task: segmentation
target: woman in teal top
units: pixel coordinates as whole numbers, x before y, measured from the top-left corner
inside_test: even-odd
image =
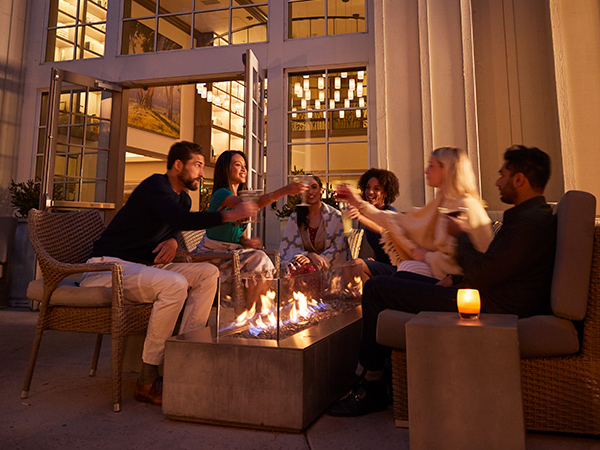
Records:
[[[259,301],[260,295],[265,293],[275,271],[275,267],[268,256],[261,250],[262,244],[260,238],[246,236],[247,223],[239,222],[229,222],[207,230],[194,252],[199,253],[218,251],[239,251],[242,275],[246,282],[246,307],[249,309]],[[231,209],[244,200],[236,194],[246,188],[247,174],[247,165],[244,152],[230,150],[222,153],[216,161],[214,176],[214,188],[208,211],[219,211]],[[270,193],[263,195],[256,201],[260,209],[287,195],[295,195],[307,189],[303,183],[295,182]],[[219,266],[222,280],[232,275],[231,263]]]

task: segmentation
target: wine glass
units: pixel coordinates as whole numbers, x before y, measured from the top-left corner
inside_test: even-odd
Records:
[[[241,190],[236,194],[245,202],[252,202],[256,203],[263,194],[263,190]],[[248,221],[245,221],[245,223],[257,223],[258,221],[257,215],[253,215]]]
[[[307,187],[309,186],[312,176],[308,175],[296,175],[293,177],[293,181],[303,183],[307,185]],[[307,196],[308,189],[299,194],[301,195],[301,202],[296,206],[308,206],[308,204],[306,200]]]

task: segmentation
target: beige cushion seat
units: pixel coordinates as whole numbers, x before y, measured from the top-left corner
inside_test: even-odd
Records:
[[[111,287],[79,287],[82,276],[79,274],[69,276],[59,282],[58,286],[51,296],[50,301],[51,305],[86,307],[111,306],[113,296]],[[35,301],[41,302],[43,297],[43,279],[33,280],[28,286],[27,293],[28,298]]]

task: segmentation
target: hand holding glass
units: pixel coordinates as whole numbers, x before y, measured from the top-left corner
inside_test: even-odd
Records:
[[[308,175],[296,175],[293,177],[293,181],[298,182],[304,183],[307,187],[309,186],[312,176]],[[307,189],[301,192],[301,202],[296,206],[308,206],[308,204],[306,200],[307,196],[307,193],[308,189]]]
[[[243,190],[238,192],[238,196],[245,202],[252,202],[256,203],[263,194],[262,190]],[[257,223],[258,221],[257,215],[252,215],[246,223]]]
[[[339,208],[341,212],[343,225],[344,234],[348,234],[351,232],[352,228],[352,220],[349,214],[349,210],[350,206],[348,202],[340,200],[339,203]]]

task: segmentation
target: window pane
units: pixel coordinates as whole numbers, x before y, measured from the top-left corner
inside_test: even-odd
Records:
[[[159,29],[157,39],[157,51],[165,51],[183,49],[190,49],[190,31],[191,15],[184,15],[182,16],[171,16],[164,18],[159,18]],[[185,31],[181,29],[182,27]]]
[[[74,59],[74,47],[73,43],[74,35],[74,28],[61,28],[57,29],[48,30],[48,50],[46,58],[46,61],[61,61]]]
[[[331,140],[367,140],[367,123],[366,110],[360,112],[360,117],[357,117],[356,110],[342,110],[342,111],[329,112],[329,119],[330,129],[329,136]]]
[[[123,24],[123,34],[122,49],[121,53],[124,55],[150,52],[154,52],[154,35],[155,19],[144,19],[142,20],[125,21]]]
[[[97,27],[93,26],[85,26],[81,28],[82,37],[84,41],[84,58],[97,57],[102,57],[104,54],[104,32],[100,31]]]
[[[66,155],[57,153],[55,159],[55,163],[54,174],[57,175],[64,175],[65,169]]]
[[[92,91],[88,93],[87,114],[91,116],[101,116],[101,109],[102,91]]]
[[[124,0],[124,12],[123,17],[124,19],[131,18],[143,17],[152,16],[156,15],[157,10],[156,7],[156,1],[152,0],[143,0],[143,6],[135,0]]]
[[[107,13],[106,4],[102,7],[102,2],[97,0],[88,0],[86,7],[86,15],[84,19],[82,16],[82,21],[89,23],[105,22]]]
[[[203,0],[199,1],[196,1],[195,10],[201,10],[220,9],[229,7],[230,1],[228,0]]]
[[[46,52],[46,61],[58,61],[82,58],[101,57],[104,53],[106,22],[107,9],[106,11],[107,0],[52,0],[50,4],[48,27],[48,36]],[[92,26],[85,26],[81,24],[95,24]],[[74,47],[77,42],[77,53]]]
[[[306,1],[290,2],[288,8],[288,38],[297,38],[317,36],[322,36],[326,34],[324,28],[325,0],[308,0]]]
[[[352,143],[333,143],[329,145],[329,173],[356,172],[366,171],[368,168],[368,155],[367,142],[356,142]]]
[[[79,176],[81,167],[80,166],[80,161],[81,155],[77,153],[73,154],[69,154],[67,160],[67,166],[65,174],[71,176]]]
[[[99,151],[97,152],[85,152],[83,159],[83,170],[81,176],[85,178],[107,178],[107,167],[108,155],[107,151]]]
[[[365,32],[365,0],[328,0],[328,35],[348,33]]]
[[[192,0],[159,0],[159,9],[160,13],[188,12],[192,11]],[[202,2],[200,1],[197,3],[202,4]]]
[[[325,120],[323,112],[293,112],[290,114],[289,127],[289,142],[294,143],[312,141],[325,141]]]
[[[358,179],[359,181],[360,176],[356,175],[357,176],[341,175],[328,176],[328,184],[332,186],[335,190],[335,186],[339,185],[344,183],[349,184],[354,187],[357,187]]]
[[[242,5],[242,6],[251,4],[256,5],[260,5],[260,4],[264,5],[268,2],[265,0],[233,0],[233,6]]]
[[[63,186],[63,190],[64,188],[62,199],[69,201],[79,201],[79,184],[78,180],[68,178],[64,178],[67,182]]]
[[[232,9],[232,44],[237,44],[253,42],[263,42],[267,40],[267,31],[268,15],[267,6],[255,7]]]
[[[83,181],[81,191],[81,201],[86,202],[105,202],[106,182],[98,180],[93,182],[89,181]]]
[[[82,125],[78,125],[76,126],[71,126],[69,130],[69,144],[74,145],[72,144],[81,145],[83,144],[83,127]]]
[[[41,99],[40,121],[39,125],[45,125],[47,124],[48,102],[48,93],[43,93]]]
[[[228,10],[213,11],[195,14],[194,47],[217,46],[228,44],[229,14]]]
[[[303,169],[305,173],[324,173],[326,170],[326,148],[325,144],[306,145],[298,144],[298,145],[289,145],[289,166],[288,170],[290,173],[294,170],[294,166],[298,169]]]

